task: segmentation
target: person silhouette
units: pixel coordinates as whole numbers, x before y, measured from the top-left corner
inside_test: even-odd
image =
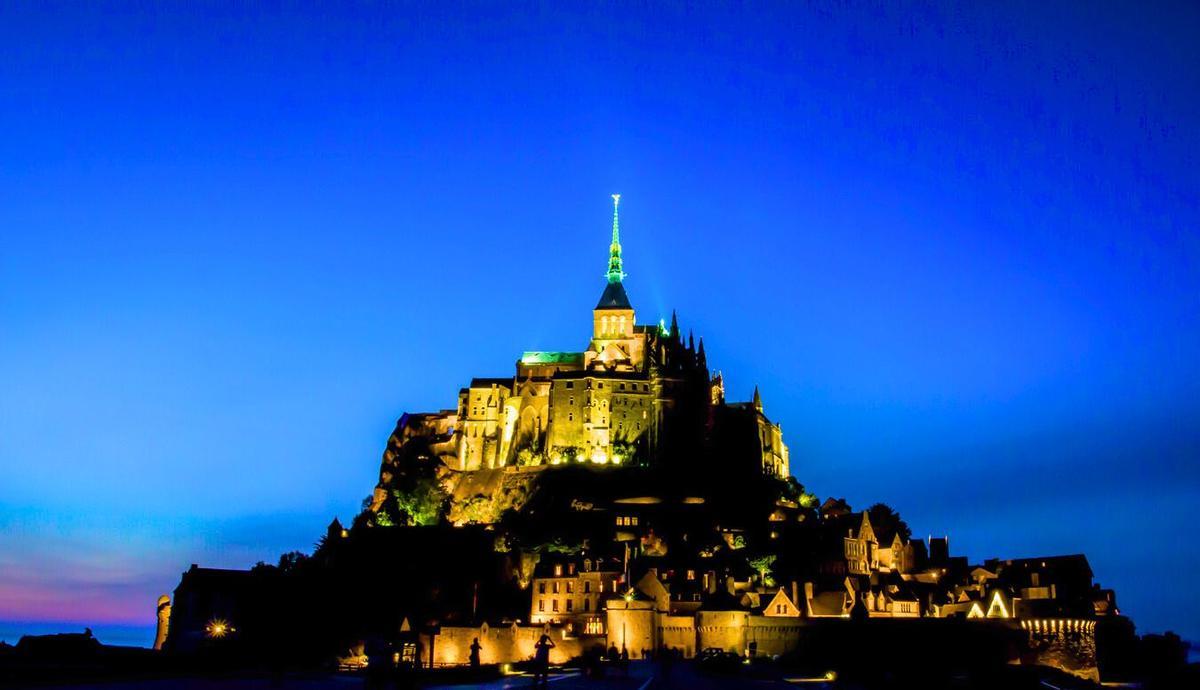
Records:
[[[472,669],[479,669],[481,661],[480,656],[482,648],[478,638],[474,638],[473,642],[470,646],[469,662]]]
[[[534,681],[535,688],[537,685],[548,686],[548,675],[550,650],[555,646],[548,635],[542,634],[535,646]]]

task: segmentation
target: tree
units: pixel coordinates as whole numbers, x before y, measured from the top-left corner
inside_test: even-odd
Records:
[[[772,586],[774,583],[772,577],[772,568],[776,560],[777,556],[773,554],[768,554],[760,557],[748,560],[748,564],[758,572],[763,586]]]
[[[309,557],[305,554],[299,551],[291,551],[281,555],[277,566],[280,571],[284,573],[289,573],[294,572],[303,566],[308,561]]]
[[[898,533],[903,541],[907,541],[911,536],[911,531],[909,527],[897,512],[888,505],[881,503],[875,503],[867,511],[870,522],[876,533]]]
[[[392,491],[397,508],[404,517],[407,524],[425,526],[438,524],[444,514],[448,497],[435,477],[422,477],[409,482],[404,482],[405,486]]]

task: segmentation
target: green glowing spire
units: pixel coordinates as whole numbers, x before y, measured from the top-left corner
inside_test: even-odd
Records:
[[[614,204],[612,238],[612,242],[610,248],[610,257],[606,276],[609,283],[620,283],[626,275],[622,269],[621,247],[619,236],[618,210],[620,194],[611,194]]]

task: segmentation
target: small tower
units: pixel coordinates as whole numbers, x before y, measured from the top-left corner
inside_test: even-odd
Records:
[[[156,634],[153,649],[158,650],[162,649],[168,637],[171,612],[171,598],[164,594],[158,598],[156,608]]]

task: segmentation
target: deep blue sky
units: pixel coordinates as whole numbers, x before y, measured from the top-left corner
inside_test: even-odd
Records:
[[[362,9],[172,4],[5,3],[0,18],[0,619],[151,624],[154,602],[190,563],[240,567],[312,544],[333,514],[348,520],[374,484],[385,439],[402,411],[446,408],[469,376],[508,374],[521,350],[582,348],[604,278],[611,192],[621,192],[628,291],[643,322],[678,311],[684,327],[697,330],[735,399],[760,386],[769,414],[783,424],[795,474],[818,495],[894,504],[920,535],[950,533],[954,550],[976,558],[1083,552],[1143,630],[1173,629],[1199,639],[1200,602],[1185,581],[1200,565],[1195,529],[1200,470],[1200,13],[1194,3],[964,3],[962,7],[881,3],[708,9],[633,3],[569,9],[564,2],[513,8],[377,3]]]

